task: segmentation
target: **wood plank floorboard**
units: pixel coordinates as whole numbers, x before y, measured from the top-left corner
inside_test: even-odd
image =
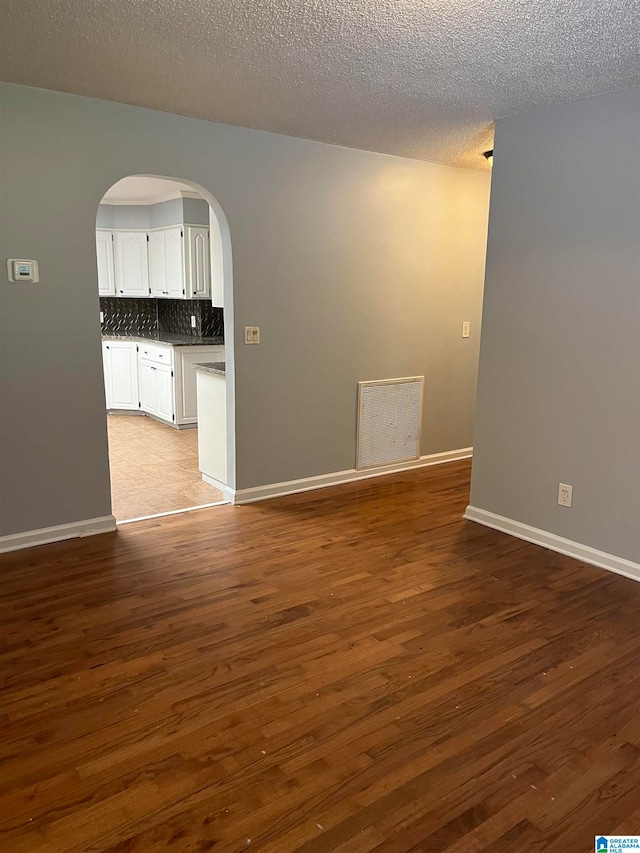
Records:
[[[285,853],[528,853],[589,853],[595,834],[640,833],[640,584],[462,520],[468,498],[469,464],[464,461],[239,507],[224,506],[127,525],[115,533],[0,556],[0,684],[0,850],[21,853],[193,851]]]

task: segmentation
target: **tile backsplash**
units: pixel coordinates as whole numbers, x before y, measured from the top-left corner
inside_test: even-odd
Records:
[[[224,336],[223,309],[213,307],[208,303],[202,300],[157,300],[158,331],[202,337]],[[191,321],[193,315],[196,319],[196,327],[192,328]]]
[[[202,300],[172,300],[168,299],[100,297],[100,309],[103,313],[102,330],[103,334],[152,334],[158,331],[200,337],[224,337],[224,309],[214,307]],[[191,324],[192,315],[196,318],[195,329]]]
[[[132,298],[100,297],[100,309],[103,315],[102,328],[103,334],[119,335],[130,334],[147,334],[156,332],[158,328],[156,304],[157,300],[145,298]]]

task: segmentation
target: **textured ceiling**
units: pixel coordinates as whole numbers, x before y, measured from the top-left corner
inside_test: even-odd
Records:
[[[542,105],[568,101],[640,84],[638,0],[218,0],[1,0],[0,74],[4,80],[116,101],[364,149],[484,169],[481,152],[490,145],[493,120]]]

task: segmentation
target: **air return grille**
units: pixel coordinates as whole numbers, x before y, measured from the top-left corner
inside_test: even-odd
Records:
[[[420,454],[420,441],[424,376],[397,379],[362,382],[358,383],[358,420],[356,469],[365,469],[418,459]]]

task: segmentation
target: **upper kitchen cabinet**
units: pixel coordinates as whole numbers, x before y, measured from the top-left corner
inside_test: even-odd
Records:
[[[139,204],[130,200],[127,204],[101,203],[98,213],[96,231],[99,294],[104,296],[215,300],[215,305],[221,305],[222,259],[222,240],[216,222],[212,219],[209,206],[204,199],[184,196],[184,192],[179,197],[150,204]]]
[[[159,298],[169,298],[180,299],[185,298],[185,292],[183,250],[183,229],[179,226],[172,228],[155,229],[149,233],[149,271],[151,296]]]
[[[149,234],[149,259],[150,295],[159,298],[189,299],[210,298],[211,290],[211,264],[208,229],[204,227],[187,225],[151,230]]]
[[[113,247],[114,243],[113,232],[109,230],[96,230],[96,245],[98,284],[99,295],[104,296],[115,295],[116,291],[114,268],[114,256]]]
[[[148,245],[148,236],[146,232],[121,230],[115,232],[115,260],[116,282],[116,296],[145,297],[150,296]]]
[[[165,241],[165,264],[167,288],[166,297],[177,299],[185,298],[186,288],[184,277],[184,253],[183,248],[184,236],[184,229],[179,226],[164,229]]]
[[[152,231],[149,235],[148,250],[149,270],[150,292],[152,297],[167,297],[168,293],[167,286],[166,263],[166,242],[164,229],[156,231]]]
[[[186,299],[210,298],[211,292],[211,259],[209,243],[209,229],[205,227],[186,225],[184,229],[185,255],[185,275]]]

